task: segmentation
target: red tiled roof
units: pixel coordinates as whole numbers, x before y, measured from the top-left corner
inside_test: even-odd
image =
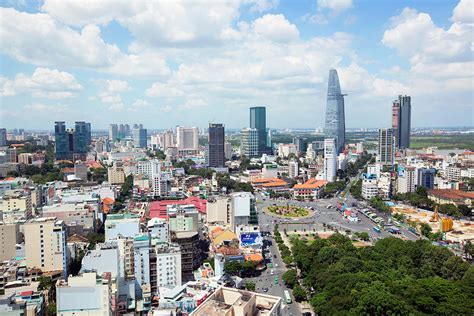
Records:
[[[451,189],[436,189],[432,190],[429,190],[428,194],[432,195],[445,199],[457,200],[462,199],[474,199],[474,192],[467,192],[459,190]]]
[[[316,189],[323,186],[327,184],[327,181],[323,180],[317,180],[313,178],[311,179],[310,179],[303,184],[297,184],[292,188],[297,189]]]
[[[206,210],[207,200],[197,197],[193,196],[187,198],[183,200],[169,200],[155,201],[150,203],[150,209],[149,213],[151,218],[157,217],[160,218],[167,218],[167,205],[180,205],[193,204],[200,213],[206,214]]]

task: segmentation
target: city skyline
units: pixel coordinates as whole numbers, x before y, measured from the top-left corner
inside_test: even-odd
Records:
[[[470,1],[448,1],[429,3],[423,1],[383,2],[347,1],[331,2],[325,1],[304,1],[294,6],[287,1],[251,1],[214,4],[211,8],[207,6],[189,6],[179,2],[150,4],[144,1],[131,5],[127,3],[103,3],[93,8],[84,8],[79,1],[66,6],[54,1],[22,4],[3,3],[0,13],[4,21],[0,36],[9,44],[1,48],[0,94],[1,98],[0,126],[8,128],[49,129],[55,121],[69,121],[78,120],[91,122],[93,129],[106,129],[111,122],[140,121],[149,129],[165,129],[177,125],[206,127],[209,121],[222,122],[229,130],[246,127],[248,108],[260,105],[267,107],[267,125],[271,128],[313,128],[324,126],[326,99],[327,71],[337,67],[346,98],[346,127],[390,127],[392,101],[399,95],[409,95],[413,98],[412,127],[459,126],[472,126],[472,76],[473,62],[470,53],[473,15]],[[144,15],[171,12],[180,12],[180,20],[188,23],[173,23],[165,18],[161,23]],[[448,99],[451,111],[448,117],[441,114]],[[46,45],[47,39],[55,41],[54,49]],[[204,15],[208,16],[206,23],[196,23]],[[212,11],[219,18],[212,19]]]

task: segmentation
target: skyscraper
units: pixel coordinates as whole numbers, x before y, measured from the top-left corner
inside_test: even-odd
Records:
[[[404,96],[400,95],[398,100],[400,106],[399,110],[398,123],[398,147],[401,149],[409,148],[410,146],[411,119],[411,96]]]
[[[344,102],[344,96],[341,91],[338,75],[336,69],[330,69],[329,73],[327,97],[327,101],[325,125],[325,138],[335,138],[336,146],[337,153],[342,152],[345,142],[345,125]]]
[[[209,124],[209,128],[208,133],[209,133],[208,140],[208,163],[209,167],[225,167],[225,152],[224,148],[225,142],[225,130],[223,124]]]
[[[146,148],[147,146],[147,130],[143,128],[143,124],[135,124],[134,127],[133,132],[133,136],[134,146],[137,148]]]
[[[258,146],[258,151],[259,151],[258,155],[268,152],[267,136],[266,119],[266,108],[261,106],[257,107],[250,107],[250,128],[257,130]]]
[[[383,164],[392,166],[394,162],[394,157],[395,145],[394,140],[393,129],[389,128],[379,129],[378,138],[378,161]]]
[[[246,156],[248,158],[254,157],[258,157],[259,155],[258,130],[254,128],[246,128],[241,131],[241,154]]]
[[[336,140],[333,138],[326,138],[324,141],[324,177],[326,181],[331,182],[335,181],[336,175],[337,161]]]
[[[0,147],[5,146],[7,145],[6,130],[5,128],[0,128]]]
[[[91,136],[90,129],[90,124],[85,122],[75,122],[75,129],[66,129],[65,121],[57,121],[55,124],[55,158],[58,160],[85,160],[90,142]]]
[[[118,135],[118,125],[116,124],[110,124],[109,127],[109,138],[111,141],[115,141],[117,139]]]
[[[394,100],[392,106],[392,126],[393,132],[395,139],[395,146],[398,147],[399,137],[398,136],[399,131],[398,127],[399,122],[400,106],[399,100]]]

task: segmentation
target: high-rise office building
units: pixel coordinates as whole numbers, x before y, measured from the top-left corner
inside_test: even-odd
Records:
[[[400,105],[399,100],[394,100],[392,104],[392,126],[393,132],[395,139],[395,146],[398,147],[399,137],[398,136],[399,131],[398,127],[399,121]]]
[[[327,96],[327,102],[325,124],[325,138],[334,138],[336,142],[336,146],[337,154],[343,151],[345,143],[345,125],[344,94],[341,94],[341,90],[337,70],[335,69],[330,69],[329,74]]]
[[[115,141],[117,139],[118,135],[118,125],[116,124],[110,124],[109,127],[109,138],[111,141]]]
[[[179,151],[183,153],[189,153],[191,154],[196,152],[199,150],[198,141],[198,137],[199,131],[197,127],[188,127],[178,126],[176,130],[177,134],[177,146]]]
[[[208,163],[209,167],[213,167],[218,168],[225,166],[225,130],[223,124],[218,124],[212,123],[214,124],[209,124],[208,137]]]
[[[398,128],[398,147],[401,149],[409,148],[410,146],[411,119],[411,96],[404,96],[400,95],[398,100],[399,102]]]
[[[85,122],[75,122],[75,129],[66,129],[65,122],[59,121],[55,123],[55,158],[58,160],[85,160],[88,150],[88,146],[90,145],[91,135],[91,131],[90,124]]]
[[[147,129],[144,129],[142,124],[135,124],[133,130],[133,136],[134,146],[137,148],[146,148],[147,146]]]
[[[425,187],[425,188],[429,189],[433,189],[434,185],[434,180],[436,172],[436,169],[432,168],[421,168],[417,170],[417,186]]]
[[[298,137],[298,136],[293,138],[293,145],[294,143],[297,147],[298,152],[303,153],[301,152],[306,152],[307,148],[308,142],[307,138]]]
[[[336,140],[333,138],[326,138],[324,141],[324,179],[329,182],[335,181],[336,175],[337,161],[337,157]]]
[[[266,124],[266,108],[261,106],[257,107],[250,107],[250,129],[257,129],[258,147],[258,156],[269,152],[268,135]]]
[[[395,144],[394,140],[393,129],[389,128],[379,129],[378,136],[378,161],[383,164],[392,166],[394,163]]]
[[[258,130],[254,128],[246,128],[241,131],[241,154],[246,156],[247,158],[258,157],[259,155],[258,131]]]
[[[7,145],[6,130],[5,128],[0,128],[0,147],[6,146]]]

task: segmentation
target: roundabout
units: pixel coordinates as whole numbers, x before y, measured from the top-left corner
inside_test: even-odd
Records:
[[[299,206],[292,205],[286,204],[288,205],[276,205],[268,206],[264,208],[264,212],[270,215],[285,218],[302,218],[309,217],[313,215],[313,211],[307,208]]]

